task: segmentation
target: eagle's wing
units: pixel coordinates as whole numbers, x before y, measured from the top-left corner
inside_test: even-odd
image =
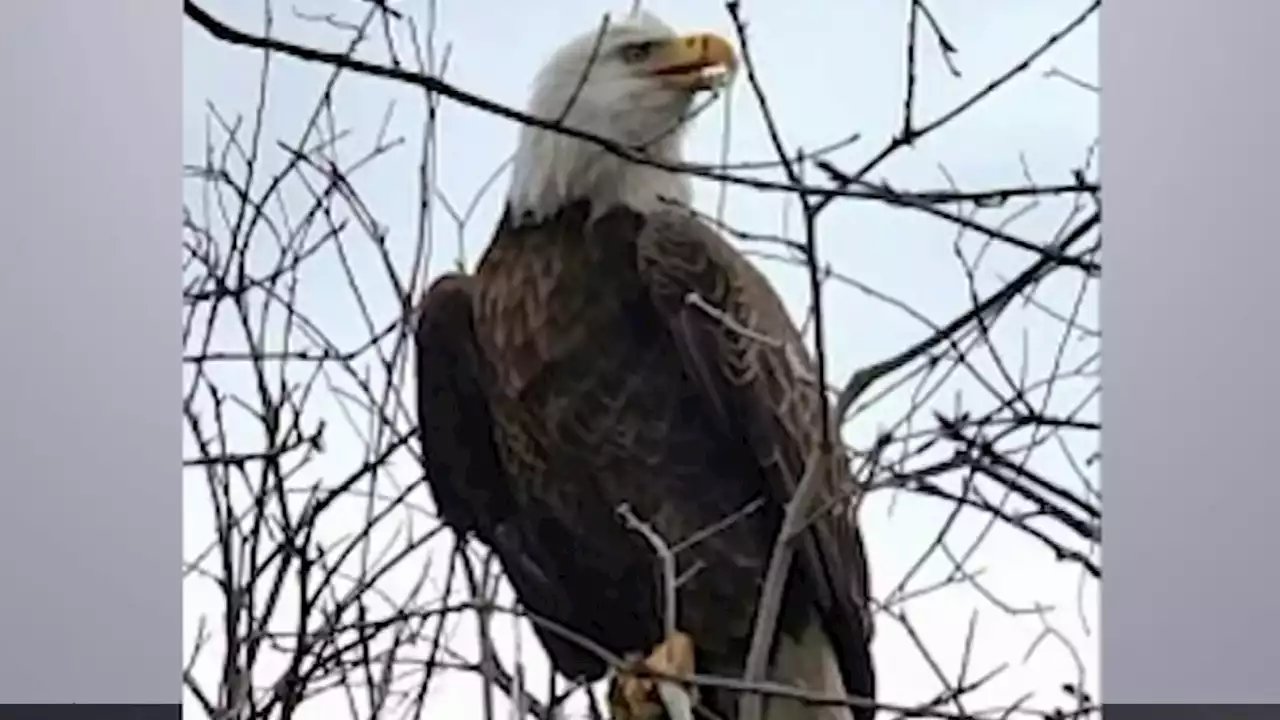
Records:
[[[666,318],[685,367],[701,389],[708,408],[727,432],[746,441],[767,478],[772,498],[785,506],[792,496],[821,431],[822,402],[811,359],[782,302],[763,275],[708,225],[684,213],[664,212],[653,215],[637,241],[638,262],[654,302]],[[800,536],[796,562],[816,592],[824,627],[837,649],[848,692],[874,699],[875,673],[869,650],[872,632],[871,614],[867,608],[868,574],[861,533],[849,504],[834,499],[851,497],[855,487],[842,451],[834,472],[824,473],[808,533]],[[833,449],[842,448],[832,421]]]
[[[422,447],[426,479],[442,521],[462,537],[472,535],[494,551],[525,610],[570,631],[589,636],[591,629],[577,621],[585,615],[575,610],[564,585],[567,568],[556,568],[558,554],[547,552],[545,530],[540,533],[520,509],[513,480],[503,468],[495,441],[492,413],[484,390],[487,372],[476,347],[472,310],[472,277],[448,273],[435,281],[424,295],[418,311],[415,335],[418,435]],[[607,670],[604,660],[548,627],[535,623],[535,631],[557,670],[568,677],[597,678]]]

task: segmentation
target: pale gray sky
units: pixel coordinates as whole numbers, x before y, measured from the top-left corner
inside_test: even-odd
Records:
[[[901,122],[906,2],[813,0],[806,2],[744,1],[756,66],[788,146],[815,149],[858,131],[863,139],[829,159],[852,169],[880,148]],[[1060,700],[1057,687],[1076,678],[1076,661],[1061,640],[1071,641],[1089,674],[1086,685],[1097,696],[1097,586],[1022,535],[997,527],[971,559],[989,593],[1016,607],[1053,605],[1053,613],[1010,615],[971,587],[958,586],[911,601],[910,619],[946,672],[956,675],[971,614],[978,613],[978,631],[968,674],[970,680],[1007,662],[1008,669],[974,696],[969,709],[1008,704],[1029,691],[1046,707]],[[1069,183],[1097,136],[1097,95],[1064,79],[1044,76],[1052,68],[1097,83],[1097,17],[1026,73],[944,129],[882,166],[883,177],[898,189],[944,189],[949,182],[940,165],[965,189],[1019,185],[1028,170],[1039,184]],[[822,254],[836,269],[901,300],[940,325],[963,311],[969,301],[965,276],[953,253],[954,225],[867,201],[834,206],[821,220]],[[439,0],[436,15],[436,50],[448,49],[447,81],[497,101],[520,107],[534,71],[553,47],[629,3],[571,0],[552,3]],[[388,82],[346,75],[334,90],[335,125],[352,133],[339,144],[338,157],[350,163],[370,148],[394,101],[385,138],[405,137],[405,144],[352,175],[370,215],[385,229],[402,278],[408,276],[417,219],[417,180],[425,113],[420,92]],[[990,82],[1081,12],[1087,3],[936,0],[929,6],[955,46],[959,80],[945,71],[931,33],[922,34],[916,117],[929,121]],[[189,165],[203,160],[209,100],[229,119],[253,120],[261,53],[222,45],[189,21],[184,26],[184,159]],[[854,369],[898,352],[930,331],[900,310],[845,285],[833,284],[826,293],[831,381],[840,382]],[[437,123],[436,185],[454,208],[466,207],[514,146],[515,125],[445,100]],[[891,590],[932,541],[950,507],[917,498],[879,493],[863,511],[876,591]],[[689,138],[689,160],[715,162],[721,157],[727,111],[730,162],[771,159],[772,152],[749,89],[741,82],[730,97],[703,115]],[[325,68],[282,59],[273,65],[263,141],[268,173],[285,162],[276,140],[295,142],[327,78]],[[309,318],[340,348],[369,337],[333,252],[307,265],[298,293]],[[993,333],[1015,372],[1038,378],[1051,373],[1063,324],[1019,303]],[[900,626],[882,620],[876,645],[885,700],[907,704],[926,700],[942,687]],[[479,199],[464,233],[442,211],[435,216],[430,275],[453,266],[462,247],[469,268],[487,240],[499,211],[505,177]],[[315,407],[328,420],[327,451],[308,477],[338,480],[366,459],[358,438],[368,422],[353,406],[357,427],[344,422],[341,395],[318,387]],[[300,0],[275,4],[274,34],[296,43],[340,49],[344,32],[296,18],[291,9],[359,22],[367,6],[352,0]],[[724,202],[726,223],[759,233],[797,232],[796,215],[783,195],[730,187]],[[733,30],[720,0],[651,0],[644,5],[679,29]],[[1046,244],[1072,211],[1069,200],[1046,200],[1009,223],[1008,232]],[[209,501],[201,481],[193,475],[186,485],[185,554],[189,559],[211,539]],[[394,318],[394,298],[373,253],[351,250],[377,324]],[[481,718],[474,684],[460,677],[436,683],[434,708],[452,718]],[[188,650],[201,614],[215,622],[219,597],[194,573],[185,581],[184,608]],[[877,427],[899,418],[910,399],[909,387],[851,422],[850,441],[864,446]],[[996,246],[989,250],[977,281],[986,293],[1034,259],[1024,252]],[[204,0],[201,6],[232,26],[261,33],[262,3]],[[799,318],[807,303],[807,281],[799,268],[761,261]],[[990,409],[990,395],[961,372],[933,402],[942,411],[954,407],[958,393],[978,413]],[[1050,405],[1063,415],[1088,399],[1087,418],[1098,418],[1094,381],[1061,384]],[[1037,299],[1069,314],[1080,288],[1080,273],[1064,273],[1044,287]],[[1077,483],[1064,455],[1049,442],[1030,464],[1067,485]],[[984,517],[961,515],[949,537],[950,548],[962,553],[983,528]],[[363,502],[327,521],[336,537],[361,521]],[[695,201],[704,212],[716,213],[722,188],[703,182]],[[1077,366],[1098,347],[1072,337],[1063,366]],[[295,223],[310,195],[295,181],[284,189]],[[951,567],[937,557],[912,585],[922,588],[943,578]],[[344,698],[316,699],[307,717],[346,713]],[[399,482],[412,482],[418,471],[402,453],[392,470]],[[1096,289],[1084,296],[1081,322],[1097,327]],[[361,57],[388,62],[379,30]],[[396,5],[426,27],[426,1]],[[993,225],[1022,206],[1012,204],[979,217]],[[193,211],[202,203],[200,184],[188,183],[185,196]],[[235,328],[221,327],[217,346],[236,349]],[[390,594],[409,592],[393,572],[383,581]],[[207,653],[196,672],[208,680],[217,666]],[[1045,629],[1046,617],[1057,634],[1028,651]],[[231,430],[252,446],[252,428],[246,423]],[[982,242],[974,236],[964,245],[971,258]],[[991,374],[989,357],[973,362]],[[1076,446],[1078,459],[1097,448]],[[257,682],[274,680],[266,669]]]

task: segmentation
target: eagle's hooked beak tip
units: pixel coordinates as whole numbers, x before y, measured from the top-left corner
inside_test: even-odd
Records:
[[[703,32],[674,38],[664,43],[650,67],[651,74],[670,85],[689,91],[711,90],[727,85],[735,74],[738,63],[737,52],[730,41],[715,33]]]

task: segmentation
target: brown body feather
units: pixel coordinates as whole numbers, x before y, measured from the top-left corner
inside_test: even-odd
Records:
[[[680,570],[694,570],[680,588],[678,625],[696,639],[700,672],[740,675],[754,624],[756,601],[786,505],[822,428],[820,400],[798,332],[765,278],[708,226],[676,212],[647,216],[617,208],[590,222],[588,205],[578,202],[543,222],[519,227],[505,219],[472,279],[454,277],[429,291],[419,323],[419,399],[429,480],[446,520],[495,547],[522,601],[533,611],[618,653],[647,650],[662,639],[660,579],[651,546],[619,520],[615,510],[623,502],[672,544],[682,543],[762,498],[754,511],[678,553]],[[870,624],[863,607],[868,585],[862,540],[847,503],[829,503],[853,491],[846,463],[836,462],[815,500],[825,507],[802,539],[780,619],[780,630],[795,637],[816,620],[831,639],[848,692],[873,697],[875,678],[869,654]],[[538,633],[559,671],[595,678],[602,669],[544,629]],[[727,313],[745,334],[687,301],[690,292]],[[727,697],[711,693],[703,699],[724,717],[735,715]]]

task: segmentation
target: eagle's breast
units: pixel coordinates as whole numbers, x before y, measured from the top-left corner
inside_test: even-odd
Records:
[[[531,445],[540,454],[533,464],[546,469],[534,501],[552,504],[556,513],[586,523],[583,533],[631,536],[610,510],[624,501],[656,525],[666,525],[677,539],[697,529],[682,525],[699,517],[725,516],[750,500],[739,481],[718,488],[712,477],[742,478],[741,452],[726,445],[711,423],[671,341],[668,330],[640,276],[635,241],[644,218],[628,211],[609,212],[588,224],[585,211],[572,207],[544,224],[501,231],[477,271],[476,321],[479,341],[495,376],[493,403],[499,443],[514,472],[529,469]]]
[[[558,516],[595,516],[608,499],[601,488],[615,478],[601,476],[628,463],[636,453],[657,452],[654,446],[670,413],[662,407],[636,402],[637,385],[650,365],[641,355],[654,353],[653,319],[637,322],[636,310],[643,294],[631,241],[642,220],[632,213],[611,214],[588,224],[586,206],[571,206],[542,224],[501,228],[476,271],[477,292],[474,298],[477,338],[493,379],[491,389],[498,448],[509,471],[530,476],[530,502],[545,505]],[[607,530],[612,530],[617,518],[606,512]],[[650,386],[662,398],[670,395]]]
[[[558,374],[563,367],[578,364],[576,359],[606,347],[617,333],[620,317],[641,291],[633,253],[625,239],[615,243],[604,243],[593,223],[588,225],[585,205],[571,205],[558,215],[540,224],[502,228],[477,269],[478,288],[475,311],[478,339],[492,365],[498,391],[513,399],[532,400],[539,394],[534,385],[547,385],[549,374]]]

